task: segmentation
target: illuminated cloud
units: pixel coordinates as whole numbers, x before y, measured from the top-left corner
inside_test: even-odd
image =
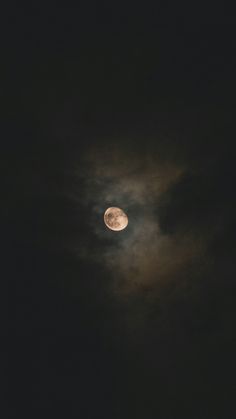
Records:
[[[83,196],[76,199],[91,212],[89,228],[98,246],[85,245],[77,246],[79,257],[84,257],[103,265],[110,273],[113,280],[112,288],[114,292],[120,295],[138,292],[142,289],[151,289],[166,281],[172,281],[175,276],[180,274],[187,266],[195,263],[204,252],[206,247],[205,237],[198,233],[193,229],[186,230],[182,229],[170,232],[164,230],[159,219],[159,213],[163,213],[163,209],[167,204],[169,191],[173,186],[178,184],[185,175],[187,168],[170,158],[163,158],[162,151],[157,149],[152,152],[141,153],[134,151],[130,145],[116,147],[112,143],[110,147],[104,146],[90,149],[84,156],[84,168],[82,173],[78,170],[77,175],[83,180],[85,192]],[[127,212],[129,219],[129,225],[127,229],[119,233],[110,232],[104,228],[103,219],[104,210],[110,205],[120,206]],[[174,207],[175,203],[170,202]]]

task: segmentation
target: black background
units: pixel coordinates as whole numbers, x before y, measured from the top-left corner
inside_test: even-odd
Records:
[[[3,13],[2,60],[2,168],[7,180],[2,196],[3,218],[2,238],[3,248],[3,283],[9,283],[8,352],[7,384],[9,418],[79,418],[83,419],[160,418],[229,419],[235,417],[235,267],[234,248],[235,212],[235,158],[234,154],[236,73],[234,18],[216,6],[197,10],[187,6],[181,12],[177,6],[166,5],[87,2],[76,6],[58,4],[18,6],[13,4]],[[199,266],[199,280],[193,287],[164,286],[147,311],[145,325],[139,326],[139,317],[145,309],[144,294],[129,298],[125,303],[115,300],[106,288],[108,273],[104,266],[81,261],[65,244],[76,242],[76,236],[86,236],[95,248],[101,245],[88,226],[89,209],[73,205],[67,196],[71,190],[83,195],[85,186],[76,181],[70,170],[77,163],[78,170],[83,164],[83,153],[101,141],[109,143],[123,137],[132,137],[139,153],[155,146],[156,132],[160,132],[169,153],[177,149],[182,159],[194,167],[204,167],[203,175],[192,177],[190,173],[169,191],[171,198],[159,214],[161,228],[167,232],[199,225],[207,231],[209,224],[220,224],[221,228],[212,238],[208,250],[205,270]]]

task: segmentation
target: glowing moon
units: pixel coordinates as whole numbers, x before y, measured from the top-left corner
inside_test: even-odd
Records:
[[[120,231],[126,228],[128,224],[128,218],[124,211],[121,209],[117,207],[110,207],[105,211],[104,216],[104,221],[107,227],[112,230],[115,231]]]

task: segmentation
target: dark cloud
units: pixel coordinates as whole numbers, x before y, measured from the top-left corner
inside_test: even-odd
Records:
[[[84,19],[83,8],[52,7],[15,10],[11,9],[12,31],[6,30],[4,41],[6,46],[2,61],[12,67],[3,74],[5,82],[3,112],[7,113],[3,131],[4,152],[2,156],[4,172],[8,177],[2,204],[4,209],[3,250],[7,250],[7,258],[3,257],[3,282],[10,276],[10,372],[11,396],[10,417],[40,418],[45,417],[151,419],[235,419],[235,413],[235,166],[234,142],[235,134],[235,38],[229,25],[200,25],[190,25],[176,23],[176,14],[168,27],[157,24],[157,14],[147,7],[118,6],[109,2],[112,18],[108,18],[104,7],[84,6],[89,22]],[[129,216],[129,228],[117,234],[105,229],[102,215],[109,205],[121,206]],[[132,22],[121,23],[121,13],[132,15]],[[144,11],[147,18],[141,25]]]
[[[142,150],[135,150],[135,143],[131,141],[116,143],[112,140],[109,144],[90,147],[84,154],[84,170],[75,169],[75,175],[85,184],[85,193],[74,197],[79,206],[89,208],[90,214],[90,224],[88,228],[93,236],[96,244],[95,248],[78,241],[77,248],[78,256],[103,265],[111,273],[113,290],[119,295],[136,293],[146,289],[154,289],[172,281],[189,266],[198,266],[206,255],[209,244],[217,229],[217,225],[206,221],[211,218],[209,204],[211,200],[210,189],[203,180],[206,173],[192,173],[188,161],[178,161],[178,156],[168,155],[169,143],[166,147],[152,142]],[[112,205],[121,206],[127,213],[129,217],[129,227],[120,233],[114,233],[107,230],[103,223],[103,214],[106,208]],[[199,213],[192,210],[198,205]]]
[[[83,188],[70,200],[79,208],[84,208],[89,220],[86,224],[85,236],[91,238],[87,242],[80,236],[71,247],[78,259],[98,268],[99,279],[104,278],[102,284],[107,290],[112,305],[112,320],[107,329],[114,345],[119,348],[115,373],[118,388],[117,397],[120,406],[115,410],[123,417],[129,418],[135,409],[135,418],[154,417],[161,412],[162,417],[171,418],[177,416],[184,406],[183,417],[199,417],[205,407],[203,418],[217,414],[214,394],[222,394],[218,415],[227,411],[232,399],[233,361],[233,351],[236,345],[232,344],[234,311],[232,283],[235,270],[232,265],[233,247],[232,243],[234,216],[232,204],[232,159],[215,152],[211,159],[211,146],[202,158],[201,146],[197,153],[183,143],[178,152],[173,141],[153,141],[144,142],[126,141],[110,139],[97,145],[91,145],[84,150],[80,165],[75,165],[74,177]],[[122,206],[129,216],[129,227],[119,234],[108,231],[103,224],[103,213],[109,205]],[[226,383],[227,393],[223,389],[222,382]],[[141,400],[137,402],[137,395]]]

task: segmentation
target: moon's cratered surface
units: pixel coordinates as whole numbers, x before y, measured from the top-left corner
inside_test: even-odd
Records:
[[[117,207],[110,207],[105,211],[104,216],[104,221],[107,227],[112,230],[115,231],[120,231],[126,228],[128,224],[128,218],[124,211],[121,209]]]

